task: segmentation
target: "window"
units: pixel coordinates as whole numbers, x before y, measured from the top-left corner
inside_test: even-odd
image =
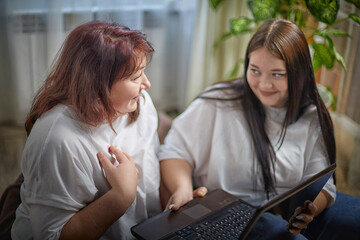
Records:
[[[39,0],[7,0],[0,3],[0,13],[6,21],[1,21],[0,28],[5,30],[4,44],[0,47],[0,51],[7,53],[1,55],[1,61],[9,66],[0,67],[0,74],[7,77],[0,79],[1,95],[4,100],[0,104],[0,122],[9,121],[22,125],[30,108],[33,96],[37,90],[42,84],[48,73],[53,60],[68,33],[78,25],[91,20],[97,20],[114,21],[119,23],[144,32],[155,49],[155,53],[146,73],[153,86],[148,90],[156,106],[160,110],[168,111],[180,109],[183,102],[186,85],[194,22],[196,15],[197,1],[191,0],[108,0],[104,1],[82,0],[51,1]]]

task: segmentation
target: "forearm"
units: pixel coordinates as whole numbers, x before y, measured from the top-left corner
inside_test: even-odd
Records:
[[[313,203],[316,207],[316,209],[315,216],[319,215],[323,210],[327,208],[330,199],[330,195],[324,190],[321,190],[317,197],[315,199]]]
[[[114,191],[110,190],[100,198],[88,205],[75,214],[64,226],[61,232],[60,239],[97,239],[120,217],[124,214],[127,209],[129,205],[127,200],[124,200],[124,196],[119,196],[119,194]]]
[[[160,161],[160,165],[161,175],[162,181],[164,185],[171,194],[180,189],[187,191],[192,195],[193,186],[192,185],[192,169],[189,163],[182,159],[168,159]]]

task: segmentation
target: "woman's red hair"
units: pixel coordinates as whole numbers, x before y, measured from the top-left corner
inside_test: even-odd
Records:
[[[109,98],[111,88],[115,80],[121,80],[127,78],[137,71],[140,67],[141,60],[145,57],[149,62],[154,50],[147,40],[144,34],[120,25],[94,21],[79,26],[72,31],[68,36],[59,52],[59,56],[56,60],[51,72],[45,81],[44,85],[40,88],[33,102],[32,106],[25,123],[25,127],[28,135],[36,121],[40,116],[58,104],[65,104],[72,107],[80,121],[95,126],[106,120],[111,124],[116,114]],[[136,111],[129,114],[129,124],[136,121],[140,111],[139,106]]]

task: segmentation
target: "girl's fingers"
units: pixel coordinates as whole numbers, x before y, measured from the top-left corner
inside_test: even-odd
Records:
[[[302,229],[306,229],[308,224],[313,220],[315,212],[317,211],[316,207],[312,202],[307,200],[304,204],[304,207],[299,207],[295,209],[294,215],[290,218],[289,223],[287,227],[291,233],[295,235],[299,233]]]
[[[296,221],[291,224],[292,228],[296,228],[302,230],[302,229],[306,229],[307,225],[307,223],[305,222],[300,221]]]
[[[290,228],[289,231],[290,232],[294,235],[296,235],[300,233],[302,231],[300,229]]]
[[[294,220],[295,221],[300,221],[304,222],[308,224],[309,223],[313,220],[313,216],[311,215],[305,214],[301,214],[297,216],[296,216]]]
[[[305,200],[305,208],[307,208],[306,213],[313,216],[315,215],[317,209],[316,207],[311,201],[307,200],[306,202]]]
[[[165,211],[168,210],[178,210],[179,208],[174,202],[173,204],[173,200],[174,199],[170,198],[166,206]]]
[[[208,190],[207,188],[202,186],[203,187],[200,187],[194,190],[193,192],[193,196],[194,198],[199,197],[203,197],[207,194]]]

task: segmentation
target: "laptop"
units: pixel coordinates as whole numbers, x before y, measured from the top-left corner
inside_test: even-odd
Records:
[[[279,206],[286,212],[280,213],[287,218],[291,216],[297,206],[303,206],[304,200],[309,200],[313,201],[335,170],[336,165],[335,163],[284,193],[276,196],[265,204],[259,207],[254,206],[240,199],[235,196],[220,189],[213,190],[202,198],[195,198],[176,211],[168,210],[144,221],[132,227],[131,232],[137,239],[148,240],[155,240],[159,239],[163,240],[198,239],[245,239],[256,222],[264,212],[275,209]]]

